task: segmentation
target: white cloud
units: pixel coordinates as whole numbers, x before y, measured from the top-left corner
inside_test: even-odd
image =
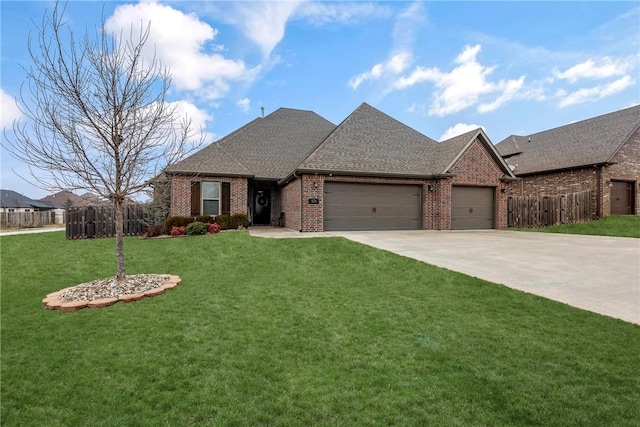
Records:
[[[250,110],[251,106],[250,104],[251,102],[249,98],[244,98],[237,101],[237,107],[243,112],[247,112]]]
[[[561,79],[565,79],[572,83],[574,83],[580,79],[599,79],[624,75],[633,67],[633,59],[613,59],[609,57],[604,57],[597,62],[592,59],[583,62],[573,66],[562,72],[555,70],[553,72],[554,77]]]
[[[322,25],[332,23],[352,24],[360,22],[365,19],[388,17],[391,13],[391,9],[374,2],[303,2],[295,11],[295,18],[302,19],[316,25]]]
[[[479,63],[476,58],[481,49],[480,45],[466,46],[453,62],[459,65],[449,72],[442,71],[435,67],[429,69],[418,65],[410,75],[399,78],[394,84],[395,89],[403,89],[427,81],[433,83],[437,88],[434,94],[429,110],[430,115],[443,116],[457,112],[475,105],[480,102],[481,97],[495,93],[499,94],[497,99],[490,103],[484,103],[479,106],[478,111],[483,112],[491,111],[517,96],[523,85],[525,76],[521,76],[516,80],[501,80],[497,82],[489,82],[488,77],[497,67],[488,67]]]
[[[484,129],[485,127],[475,124],[458,123],[451,127],[450,127],[443,133],[439,139],[439,141],[444,141],[471,131],[480,128]]]
[[[191,129],[194,134],[195,140],[190,142],[194,142],[202,136],[200,130],[206,129],[208,122],[213,121],[213,118],[207,111],[200,109],[195,105],[187,101],[183,100],[167,103],[168,107],[175,108],[175,113],[178,118],[186,118],[191,121]],[[215,135],[210,133],[205,133],[204,137],[206,141],[211,141],[215,139]],[[176,132],[180,131],[179,130],[176,122]]]
[[[14,120],[18,119],[23,115],[17,106],[15,98],[11,96],[4,92],[4,90],[0,89],[0,126],[3,130],[8,127],[12,126]]]
[[[610,83],[588,88],[582,88],[570,93],[562,89],[557,91],[556,94],[561,99],[558,105],[561,107],[565,107],[576,104],[595,101],[617,93],[635,84],[635,81],[629,76],[625,76]]]
[[[155,53],[162,64],[170,69],[172,74],[172,82],[178,90],[194,91],[198,96],[209,99],[215,99],[224,95],[229,89],[229,80],[252,81],[260,68],[248,69],[243,61],[227,59],[219,53],[206,53],[208,44],[212,45],[212,51],[219,51],[220,47],[212,44],[218,32],[206,23],[201,21],[193,14],[186,14],[170,7],[147,0],[138,3],[118,6],[106,23],[107,30],[119,36],[129,37],[132,33],[137,36],[141,24],[151,23],[149,39],[145,46],[144,56],[149,61]]]
[[[257,2],[244,2],[246,1],[233,2],[231,10],[225,11],[228,14],[223,18],[240,28],[247,38],[259,46],[264,58],[268,58],[275,47],[283,39],[285,32],[286,24],[300,4],[301,0],[292,0],[288,1],[281,1],[269,2],[265,1]]]
[[[411,53],[406,51],[400,52],[393,55],[385,62],[379,63],[374,65],[371,70],[360,74],[350,79],[349,84],[352,89],[356,89],[364,82],[368,80],[375,80],[392,75],[398,74],[404,71],[412,61],[413,57]]]

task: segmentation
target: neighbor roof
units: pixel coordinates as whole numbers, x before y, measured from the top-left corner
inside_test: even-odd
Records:
[[[54,209],[55,207],[52,202],[46,201],[33,200],[14,191],[10,190],[0,189],[0,207],[5,208],[27,208],[50,209]]]
[[[514,174],[519,175],[574,168],[598,164],[605,164],[611,162],[614,156],[640,124],[640,105],[593,118],[525,136],[512,135],[495,146],[503,157],[507,158],[507,162],[515,167]]]
[[[312,111],[281,108],[263,118],[258,118],[225,137],[172,166],[166,168],[167,173],[215,174],[253,177],[257,179],[282,179],[293,170],[335,129],[335,125]]]

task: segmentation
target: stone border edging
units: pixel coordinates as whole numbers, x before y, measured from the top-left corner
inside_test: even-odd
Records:
[[[169,275],[166,283],[156,288],[150,289],[142,293],[132,294],[124,294],[117,297],[106,298],[84,301],[66,301],[60,298],[61,294],[75,287],[65,288],[47,295],[42,301],[42,307],[51,310],[59,310],[60,312],[67,313],[78,311],[85,308],[98,308],[107,307],[121,301],[127,303],[137,301],[146,298],[157,296],[162,294],[166,291],[174,288],[182,282],[180,276]]]

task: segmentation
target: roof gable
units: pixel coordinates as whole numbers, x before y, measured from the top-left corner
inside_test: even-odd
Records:
[[[503,156],[508,158],[508,163],[514,166],[516,175],[574,168],[610,162],[620,148],[640,124],[640,105],[548,130],[524,136],[512,135],[499,143],[495,146]]]
[[[437,148],[437,142],[367,104],[363,103],[339,125],[307,159],[298,166],[298,171],[343,172],[361,174],[426,175],[432,173],[433,169],[430,163],[431,155]]]
[[[223,174],[269,179],[281,179],[289,173],[315,149],[336,126],[312,111],[281,108],[265,117],[256,119],[218,141],[208,146],[165,170],[170,173]]]
[[[449,173],[451,169],[471,145],[474,141],[478,140],[497,165],[508,177],[515,178],[510,168],[490,140],[482,128],[479,128],[466,133],[442,142],[439,148],[441,154],[437,157],[442,161],[448,162],[442,169],[442,173]]]

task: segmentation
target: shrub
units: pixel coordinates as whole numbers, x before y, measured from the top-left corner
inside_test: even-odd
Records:
[[[245,214],[240,213],[236,213],[231,216],[230,221],[229,228],[234,229],[236,229],[242,226],[243,227],[248,227],[249,223],[248,216]]]
[[[215,234],[220,232],[221,231],[221,227],[219,224],[215,223],[209,223],[211,224],[206,224],[208,232],[212,234]]]
[[[230,228],[230,215],[226,214],[222,214],[215,217],[215,223],[216,223],[220,226],[222,230],[226,230]]]
[[[207,233],[207,229],[204,223],[202,222],[197,221],[189,224],[186,228],[186,234],[191,236],[198,235],[203,235]]]
[[[147,227],[146,231],[145,232],[146,237],[156,237],[160,236],[164,234],[164,229],[163,227],[158,225],[154,225],[154,226]]]
[[[164,224],[165,232],[166,234],[170,234],[173,228],[173,227],[177,227],[186,226],[194,221],[193,217],[189,216],[173,216],[166,219]]]
[[[212,216],[208,215],[200,215],[196,217],[195,216],[195,221],[204,223],[205,224],[214,222],[214,218]]]
[[[178,226],[173,226],[170,233],[173,237],[185,235],[186,229],[186,227],[182,226],[176,227]]]

